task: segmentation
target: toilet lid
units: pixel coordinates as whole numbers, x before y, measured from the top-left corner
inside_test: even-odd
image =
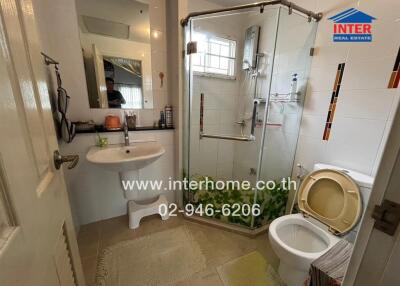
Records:
[[[330,231],[337,235],[342,235],[354,228],[360,218],[362,211],[362,202],[358,185],[347,175],[341,171],[329,169],[322,169],[313,172],[305,177],[300,187],[298,195],[298,204],[301,211],[313,217],[328,226]]]

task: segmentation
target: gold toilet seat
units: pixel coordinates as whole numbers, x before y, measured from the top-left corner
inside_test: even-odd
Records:
[[[322,169],[313,172],[304,178],[299,190],[298,197],[298,204],[300,209],[303,213],[316,219],[329,227],[329,230],[336,235],[342,235],[348,232],[354,228],[360,219],[362,212],[362,202],[358,185],[347,175],[343,172],[330,169]]]

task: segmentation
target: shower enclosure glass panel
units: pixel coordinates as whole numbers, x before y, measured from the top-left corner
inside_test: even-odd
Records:
[[[308,77],[311,64],[311,49],[314,43],[317,25],[315,21],[309,22],[305,16],[293,13],[289,15],[287,7],[281,7],[279,14],[279,25],[277,35],[272,78],[268,102],[264,138],[262,146],[259,173],[259,180],[268,181],[272,180],[277,182],[277,189],[273,193],[258,189],[256,202],[264,206],[262,214],[255,219],[254,227],[259,227],[282,215],[286,205],[288,192],[283,190],[282,181],[291,177],[292,173],[298,172],[294,166],[294,162],[304,103],[306,96]],[[286,183],[285,188],[294,190],[293,184]],[[296,183],[296,178],[292,178],[292,182]]]
[[[201,216],[211,218],[252,228],[261,226],[284,213],[288,192],[279,187],[279,183],[274,189],[256,188],[256,181],[272,179],[278,180],[291,174],[304,96],[309,60],[309,46],[305,57],[306,43],[312,43],[313,39],[305,43],[300,42],[301,32],[304,42],[315,23],[308,23],[310,31],[305,28],[295,35],[288,33],[294,27],[282,21],[290,21],[297,25],[302,21],[307,22],[306,18],[293,14],[289,16],[284,8],[271,6],[267,8],[261,14],[259,9],[255,9],[209,17],[198,17],[190,21],[185,33],[186,39],[192,48],[196,46],[196,53],[189,54],[185,61],[189,69],[188,90],[185,102],[184,175],[191,180],[208,183],[207,187],[195,188],[184,193],[184,203],[194,207],[212,205],[213,210]],[[287,104],[288,96],[275,95],[281,83],[282,89],[278,93],[289,93],[282,88],[290,89],[293,72],[298,74],[299,98]],[[244,210],[244,206],[252,208],[255,202],[259,204],[260,212],[253,215]],[[212,183],[221,180],[226,183],[222,189]],[[282,152],[282,162],[276,160],[278,152]],[[282,100],[280,105],[269,100]],[[250,187],[243,185],[243,181],[251,183]],[[297,39],[291,43],[289,36]],[[222,214],[224,204],[227,212]],[[234,213],[239,205],[241,210]],[[290,148],[282,150],[287,144]]]

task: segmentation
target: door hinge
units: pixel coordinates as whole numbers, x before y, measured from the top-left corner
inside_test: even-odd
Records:
[[[197,53],[197,42],[193,41],[189,42],[187,44],[187,53],[188,55],[192,54]]]
[[[371,217],[375,219],[374,227],[379,230],[383,232],[392,236],[395,234],[397,228],[400,223],[400,204],[388,200],[384,200],[382,204],[378,206],[378,205],[375,206]]]
[[[313,55],[314,57],[315,49],[314,47],[311,47],[309,53],[309,54],[312,58]]]

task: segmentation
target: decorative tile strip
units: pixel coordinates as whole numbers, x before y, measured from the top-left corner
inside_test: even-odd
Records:
[[[345,66],[345,62],[338,65],[338,67],[334,85],[330,104],[328,112],[327,117],[326,123],[323,136],[323,140],[327,141],[329,139],[332,125],[336,108],[336,106],[339,94]]]
[[[205,94],[201,93],[200,98],[200,133],[204,132],[203,131],[204,123],[203,124],[204,112],[204,95]]]
[[[388,88],[396,88],[399,86],[400,78],[400,46],[399,48],[398,53],[396,58],[392,73],[389,81]]]

